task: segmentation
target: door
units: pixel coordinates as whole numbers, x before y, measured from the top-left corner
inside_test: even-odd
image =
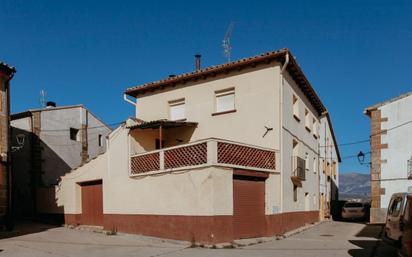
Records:
[[[233,229],[235,238],[249,238],[265,236],[266,229],[265,210],[265,183],[264,179],[244,176],[235,176],[233,178],[233,206],[234,210],[233,219]]]
[[[82,224],[87,225],[103,226],[103,208],[102,185],[102,181],[101,180],[97,181],[87,182],[81,184],[81,191],[82,213],[81,218]]]

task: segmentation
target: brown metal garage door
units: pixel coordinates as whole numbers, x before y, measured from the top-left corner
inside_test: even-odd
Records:
[[[233,229],[235,238],[248,238],[265,236],[266,225],[265,216],[265,183],[264,178],[263,178],[233,175],[233,202],[234,206]]]
[[[82,210],[82,214],[81,218],[82,224],[89,225],[103,226],[103,208],[102,185],[102,180],[98,181],[94,181],[81,184]]]

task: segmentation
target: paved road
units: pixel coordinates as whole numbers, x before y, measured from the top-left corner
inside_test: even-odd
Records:
[[[108,236],[97,233],[45,226],[37,226],[26,231],[21,228],[22,235],[11,235],[7,238],[0,239],[0,257],[7,256],[25,257],[70,256],[104,257],[137,256],[147,257],[151,256],[172,257],[217,256],[227,257],[274,256],[284,256],[288,257],[303,256],[307,257],[340,256],[366,257],[377,256],[387,257],[396,256],[396,252],[394,248],[381,241],[379,237],[382,227],[355,223],[333,222],[326,222],[283,240],[273,240],[263,243],[235,249],[215,249],[189,248],[189,243],[131,235],[124,235]]]

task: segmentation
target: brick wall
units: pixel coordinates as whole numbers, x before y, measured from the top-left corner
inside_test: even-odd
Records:
[[[371,175],[371,218],[371,223],[377,223],[384,222],[385,219],[381,213],[385,213],[379,209],[381,209],[381,195],[385,193],[384,188],[381,188],[381,182],[380,184],[381,174],[381,165],[384,161],[381,157],[381,150],[388,148],[388,144],[382,144],[381,139],[381,134],[386,134],[386,130],[382,130],[381,123],[387,121],[387,118],[381,116],[381,111],[378,109],[371,111],[370,115],[371,121],[371,135],[370,139],[371,149],[371,165],[370,169]]]

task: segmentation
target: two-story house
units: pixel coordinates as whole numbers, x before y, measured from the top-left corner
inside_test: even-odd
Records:
[[[136,107],[136,117],[130,119],[109,135],[107,152],[96,159],[64,176],[60,185],[58,202],[64,209],[66,224],[78,225],[82,224],[97,225],[110,230],[200,242],[212,243],[230,241],[234,239],[275,235],[319,220],[319,143],[321,118],[326,109],[288,49],[283,49],[229,63],[201,69],[197,58],[196,71],[175,76],[127,89],[124,94],[137,100],[125,99]]]
[[[11,203],[11,192],[10,183],[11,179],[10,168],[10,83],[16,71],[15,68],[10,66],[5,63],[0,61],[0,231],[3,227],[11,225],[8,221],[11,219],[10,207]]]
[[[372,106],[365,109],[364,113],[370,118],[371,124],[370,147],[371,145],[371,163],[370,167],[371,179],[371,202],[370,221],[373,223],[383,223],[386,219],[387,209],[389,205],[392,194],[402,192],[408,192],[412,193],[412,136],[412,91],[400,96]]]
[[[48,102],[46,108],[32,109],[11,115],[12,137],[13,146],[12,159],[13,163],[12,170],[14,177],[13,181],[14,217],[40,217],[62,221],[63,215],[63,209],[58,207],[56,203],[56,186],[60,182],[60,177],[77,167],[105,152],[106,148],[106,142],[105,138],[112,130],[94,114],[82,105],[58,106],[53,102]]]

